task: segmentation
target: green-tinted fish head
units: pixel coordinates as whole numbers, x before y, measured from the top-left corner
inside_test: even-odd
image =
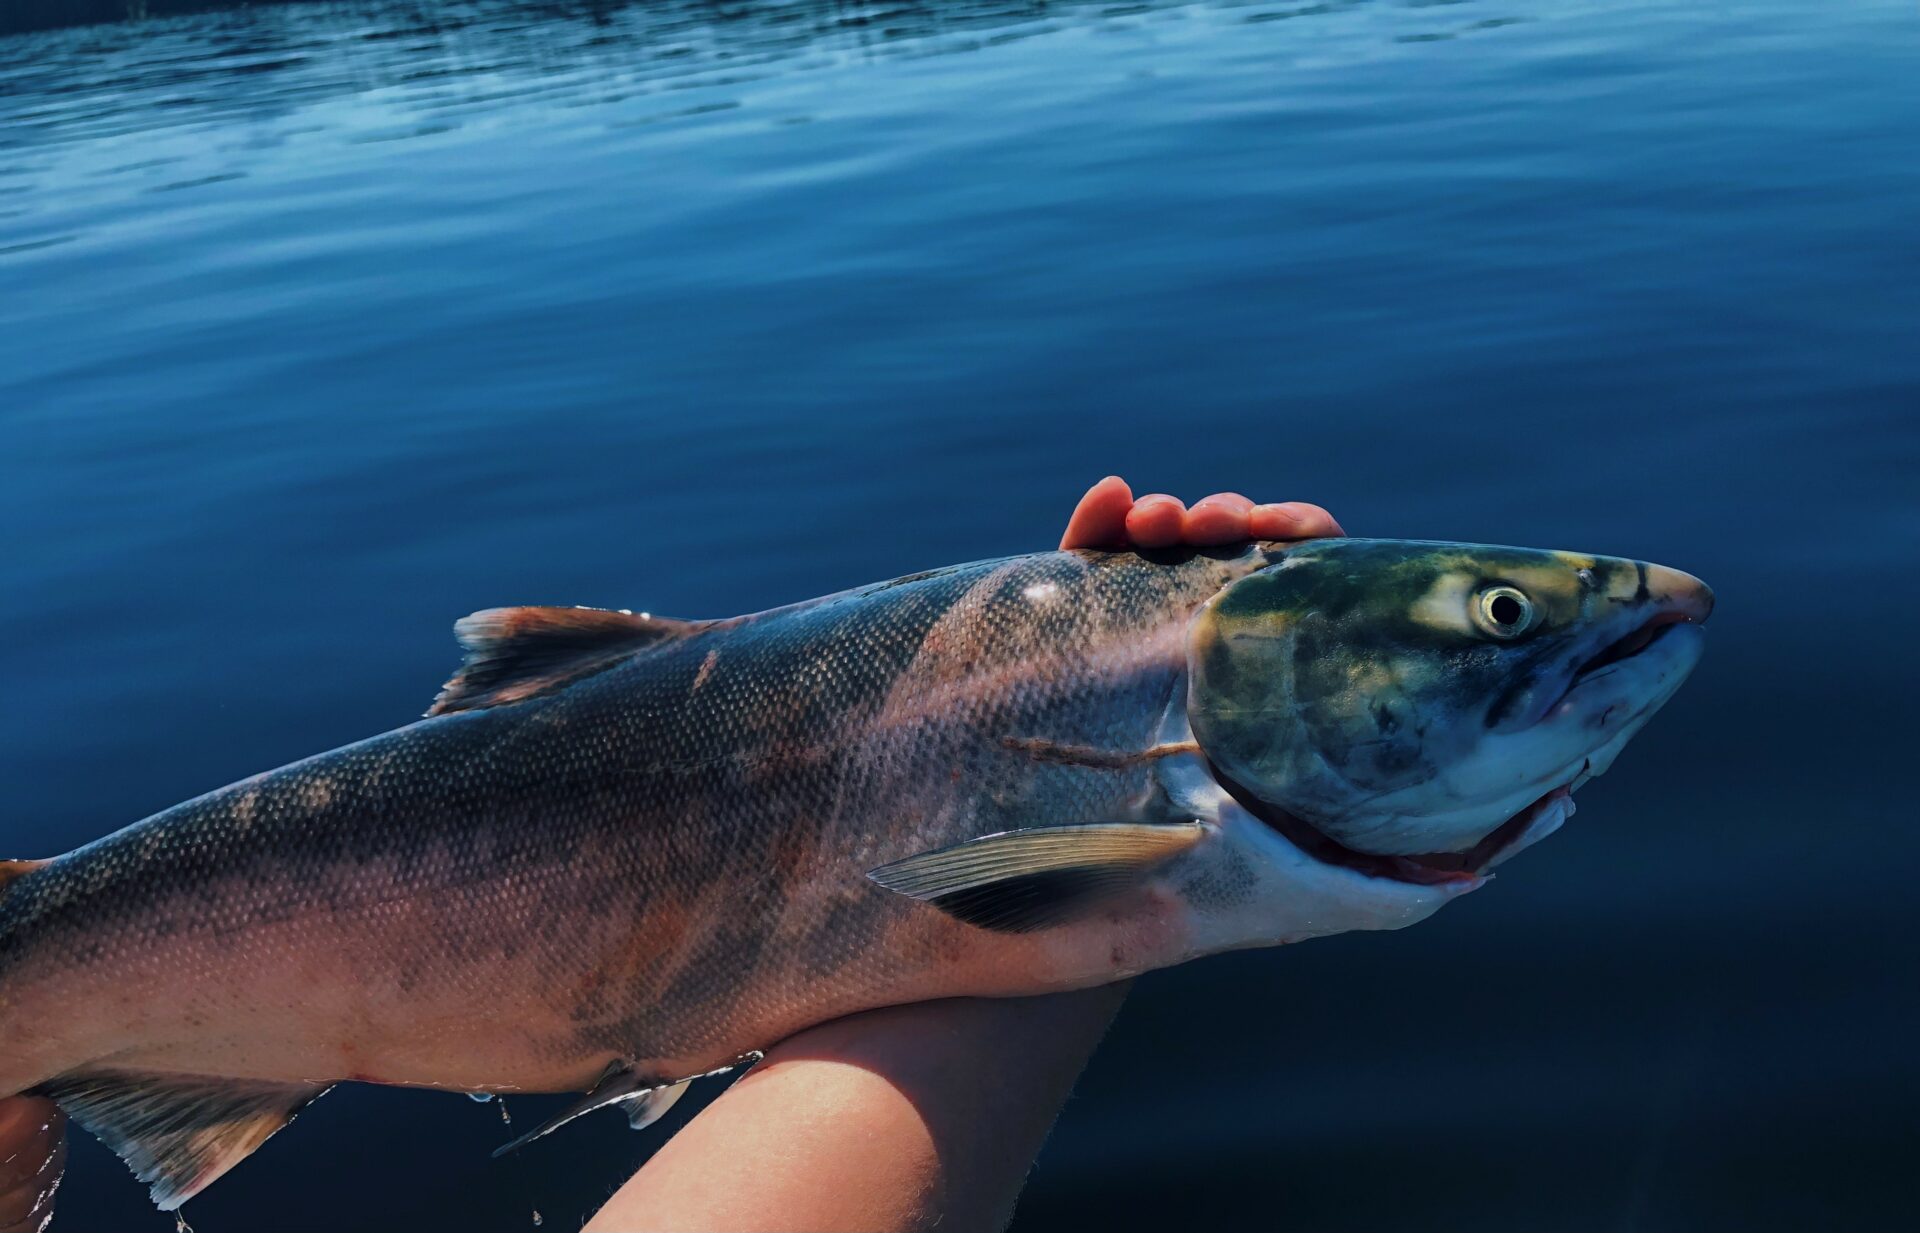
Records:
[[[1222,780],[1243,801],[1360,854],[1462,854],[1429,865],[1471,872],[1532,841],[1571,811],[1566,791],[1607,768],[1621,747],[1678,688],[1701,655],[1712,592],[1691,574],[1628,560],[1528,549],[1386,540],[1321,540],[1290,548],[1276,564],[1233,583],[1199,612],[1191,631],[1189,716],[1197,739]]]

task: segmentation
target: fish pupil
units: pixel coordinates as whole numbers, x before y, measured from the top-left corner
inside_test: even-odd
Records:
[[[1517,625],[1522,619],[1524,614],[1521,604],[1516,598],[1510,595],[1500,595],[1493,598],[1489,606],[1489,614],[1496,623],[1503,626]]]

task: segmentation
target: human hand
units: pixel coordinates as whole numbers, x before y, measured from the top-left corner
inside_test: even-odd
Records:
[[[1325,508],[1302,502],[1257,505],[1237,493],[1217,493],[1202,499],[1189,508],[1167,494],[1152,494],[1135,499],[1124,479],[1111,475],[1093,486],[1081,499],[1071,517],[1059,548],[1164,548],[1179,544],[1200,547],[1257,539],[1292,540],[1344,535],[1343,529]]]
[[[755,1071],[716,1101],[617,1193],[588,1226],[589,1230],[686,1227],[918,1227],[938,1222],[950,1230],[1002,1225],[1035,1154],[1076,1076],[1126,993],[1123,985],[1039,998],[935,1002],[868,1012],[807,1030],[773,1048]],[[1164,493],[1135,498],[1124,480],[1109,476],[1086,492],[1070,518],[1061,548],[1153,548],[1218,545],[1252,538],[1301,539],[1344,534],[1327,510],[1303,502],[1258,505],[1235,493],[1214,494],[1188,507]],[[66,1158],[65,1114],[44,1098],[21,1095],[0,1099],[0,1233],[39,1233],[50,1221]],[[743,1176],[742,1158],[756,1159],[756,1168]]]
[[[875,1010],[816,1026],[770,1048],[763,1061],[685,1127],[597,1213],[584,1232],[685,1229],[897,1229],[990,1230],[1004,1227],[1025,1176],[1073,1084],[1126,993],[1126,984],[1025,999],[956,999]],[[1257,505],[1234,493],[1215,494],[1189,507],[1158,493],[1135,500],[1124,480],[1110,476],[1087,491],[1070,518],[1061,548],[1208,546],[1254,538],[1304,539],[1345,533],[1325,509],[1303,503]]]
[[[52,1102],[40,1097],[21,1095],[0,1099],[0,1233],[39,1233],[52,1218],[54,1194],[62,1178],[66,1156],[65,1117]]]

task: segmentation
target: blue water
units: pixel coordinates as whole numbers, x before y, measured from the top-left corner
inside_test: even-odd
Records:
[[[1704,575],[1721,596],[1705,665],[1557,837],[1418,930],[1219,958],[1144,980],[1033,1174],[1019,1228],[1614,1229],[1885,1227],[1910,1220],[1919,1069],[1911,767],[1920,537],[1920,9],[1879,0],[1057,3],[371,3],[279,5],[0,37],[0,635],[2,856],[54,853],[200,791],[412,718],[451,667],[451,620],[483,605],[547,601],[729,615],[946,562],[1050,546],[1079,490],[1108,471],[1191,497],[1220,488],[1327,503],[1353,531],[1575,547],[1652,558]],[[352,1088],[327,1099],[189,1209],[200,1229],[395,1227],[572,1228],[660,1139],[596,1118],[503,1163],[495,1109],[436,1095]],[[79,1135],[57,1228],[165,1228],[119,1165]]]

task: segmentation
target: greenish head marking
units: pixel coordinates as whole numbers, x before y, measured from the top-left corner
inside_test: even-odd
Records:
[[[1538,797],[1599,769],[1677,687],[1697,659],[1710,592],[1690,575],[1629,560],[1517,548],[1385,540],[1324,540],[1298,545],[1276,564],[1231,584],[1202,609],[1191,628],[1189,714],[1197,739],[1213,763],[1240,785],[1356,849],[1379,853],[1464,851]]]

